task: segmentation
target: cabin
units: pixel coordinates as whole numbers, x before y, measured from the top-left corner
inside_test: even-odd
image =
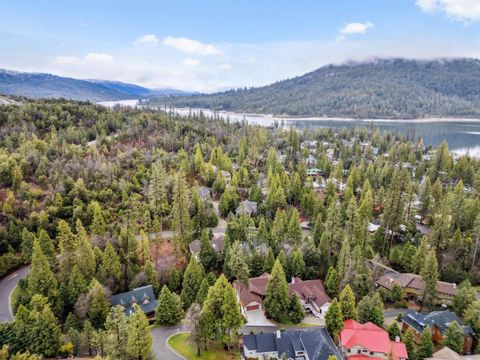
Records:
[[[155,313],[158,303],[155,297],[152,285],[146,285],[146,286],[135,288],[132,290],[127,292],[114,295],[110,298],[110,302],[111,306],[115,306],[119,305],[122,306],[127,316],[130,316],[134,310],[134,305],[137,304],[146,315],[150,322],[153,322],[155,318]]]

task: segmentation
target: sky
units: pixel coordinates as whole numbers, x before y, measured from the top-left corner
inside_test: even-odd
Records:
[[[352,61],[367,61],[375,58],[398,57],[425,59],[452,57],[480,57],[480,0],[231,0],[155,0],[2,0],[0,7],[0,68],[21,71],[45,72],[78,78],[116,80],[156,88],[168,87],[206,92],[239,87],[259,86],[300,75],[331,63],[337,64]]]

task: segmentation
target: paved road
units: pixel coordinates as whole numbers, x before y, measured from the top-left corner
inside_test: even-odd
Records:
[[[157,360],[183,360],[183,358],[179,356],[175,353],[170,350],[167,346],[167,339],[171,336],[179,332],[186,332],[186,327],[181,324],[176,326],[166,327],[162,327],[156,328],[152,330],[153,342],[153,349]]]
[[[0,281],[0,322],[5,322],[12,321],[13,317],[12,312],[10,306],[10,295],[13,290],[18,284],[21,279],[26,277],[29,270],[29,266],[25,266],[12,273],[1,280]]]

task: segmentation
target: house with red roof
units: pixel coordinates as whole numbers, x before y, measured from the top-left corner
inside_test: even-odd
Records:
[[[345,320],[343,329],[340,334],[340,350],[347,360],[404,360],[408,359],[407,351],[404,342],[390,340],[387,331],[370,322],[361,324],[354,320]]]
[[[318,279],[312,280],[302,280],[298,278],[293,278],[288,285],[289,291],[289,295],[297,294],[305,310],[317,317],[323,317],[327,311],[331,301],[324,288],[322,281]],[[263,300],[266,294],[266,287],[271,274],[265,273],[258,277],[249,279],[248,284],[238,281],[233,282],[233,286],[237,293],[237,299],[241,306],[242,313],[248,320],[254,312],[263,311]]]

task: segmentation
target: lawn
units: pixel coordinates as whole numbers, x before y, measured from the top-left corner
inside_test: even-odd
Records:
[[[22,294],[23,291],[22,290],[19,286],[16,286],[13,290],[10,296],[10,305],[12,309],[16,309],[17,306],[16,305],[18,297]]]
[[[232,349],[227,353],[224,349],[222,344],[214,343],[210,343],[208,346],[208,351],[202,350],[199,358],[197,355],[197,349],[195,344],[189,340],[190,334],[185,333],[181,333],[172,336],[168,340],[168,345],[174,349],[180,354],[189,360],[233,360],[241,358],[238,349],[239,348]]]

